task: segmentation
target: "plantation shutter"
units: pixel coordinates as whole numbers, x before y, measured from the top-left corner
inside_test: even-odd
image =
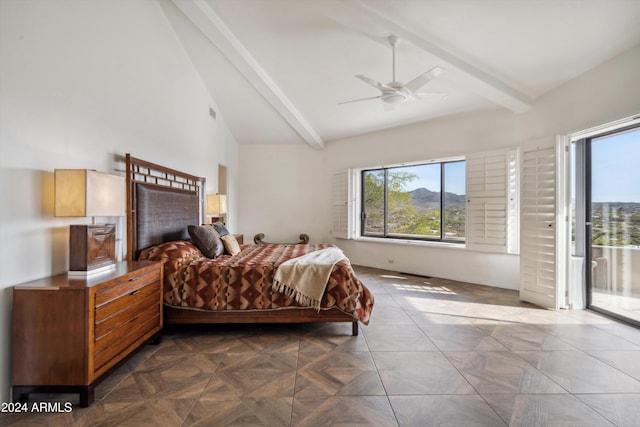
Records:
[[[494,151],[466,156],[467,197],[466,210],[466,247],[470,249],[506,253],[508,249],[509,197],[509,150]]]
[[[520,223],[519,218],[520,213],[519,210],[520,205],[519,201],[520,183],[520,153],[518,148],[509,149],[508,156],[508,212],[507,235],[507,249],[508,253],[518,254],[520,249],[519,240],[520,231],[519,226]]]
[[[544,307],[556,309],[558,305],[556,278],[556,155],[554,147],[544,148],[536,148],[523,152],[521,177],[522,181],[521,203],[520,264],[520,299]]]
[[[332,209],[332,233],[333,237],[338,238],[348,239],[352,238],[351,233],[353,225],[349,219],[351,206],[350,199],[352,193],[351,188],[350,170],[333,174]]]

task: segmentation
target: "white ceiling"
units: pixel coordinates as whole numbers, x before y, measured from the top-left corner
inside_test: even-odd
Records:
[[[491,109],[507,109],[515,114],[529,110],[541,95],[640,43],[640,0],[172,0],[159,2],[173,28],[217,104],[213,108],[222,115],[239,143],[305,143],[320,149],[329,141],[453,114]],[[406,83],[434,66],[445,67],[446,73],[427,84],[423,90],[448,92],[447,98],[431,95],[402,103],[392,111],[385,111],[380,99],[339,105],[345,101],[379,95],[378,90],[355,78],[356,74],[364,74],[383,83],[392,81],[392,51],[387,39],[392,33],[402,39],[396,50],[396,80]]]

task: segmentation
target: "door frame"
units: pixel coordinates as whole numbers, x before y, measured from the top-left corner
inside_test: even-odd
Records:
[[[640,129],[640,115],[623,119],[615,122],[590,129],[570,136],[570,142],[576,146],[575,170],[567,170],[571,175],[576,177],[576,191],[575,214],[576,227],[575,256],[584,256],[583,279],[582,288],[585,292],[585,308],[605,315],[614,319],[640,327],[640,321],[632,319],[599,307],[592,306],[593,273],[590,267],[592,262],[592,184],[592,148],[591,144],[594,139],[602,138],[635,129]]]

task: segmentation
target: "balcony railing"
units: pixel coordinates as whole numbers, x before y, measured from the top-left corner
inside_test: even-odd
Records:
[[[592,246],[592,283],[594,291],[603,291],[619,295],[640,297],[640,247],[636,246],[617,247],[615,246]]]

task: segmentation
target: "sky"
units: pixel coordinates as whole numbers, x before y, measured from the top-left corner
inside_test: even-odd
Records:
[[[592,140],[592,202],[640,202],[640,128],[633,131]]]
[[[440,162],[433,164],[426,164],[418,166],[394,168],[394,170],[405,171],[417,174],[419,178],[407,184],[406,189],[410,191],[420,188],[425,188],[429,190],[439,192],[440,190]],[[464,161],[447,163],[445,167],[445,192],[449,192],[463,196],[466,192],[465,165]]]

